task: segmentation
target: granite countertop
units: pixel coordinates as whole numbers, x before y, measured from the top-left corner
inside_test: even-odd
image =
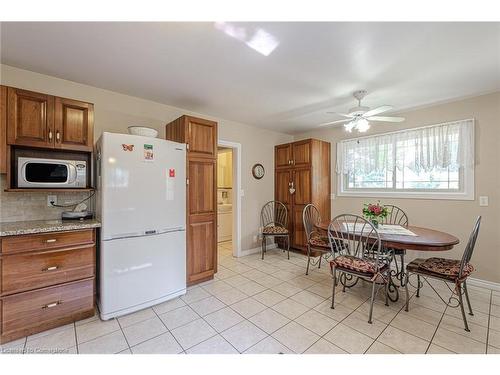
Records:
[[[0,223],[0,237],[19,235],[52,232],[97,228],[101,226],[100,221],[95,219],[89,219],[85,220],[55,220],[33,221],[24,221]]]

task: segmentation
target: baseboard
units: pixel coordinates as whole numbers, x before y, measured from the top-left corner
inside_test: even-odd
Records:
[[[245,250],[242,250],[238,257],[241,257],[246,256],[251,254],[260,253],[261,251],[261,246]],[[273,249],[277,248],[277,244],[275,242],[274,244],[270,244],[267,246],[267,250]]]
[[[485,280],[474,278],[469,277],[468,279],[467,277],[467,284],[471,286],[474,286],[488,289],[496,291],[500,291],[500,283],[497,283]]]

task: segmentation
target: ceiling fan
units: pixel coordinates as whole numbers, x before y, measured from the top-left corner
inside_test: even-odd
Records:
[[[372,109],[361,105],[361,100],[366,96],[367,92],[366,90],[358,90],[353,93],[354,98],[358,101],[358,106],[350,109],[348,113],[326,112],[330,114],[336,114],[347,118],[338,120],[321,124],[318,126],[326,126],[339,123],[345,123],[344,128],[350,133],[354,128],[360,132],[366,132],[370,127],[369,121],[396,122],[401,122],[406,119],[402,117],[377,116],[382,113],[391,110],[393,107],[389,105],[385,105]]]

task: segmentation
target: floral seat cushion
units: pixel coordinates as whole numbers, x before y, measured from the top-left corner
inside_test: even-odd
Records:
[[[418,259],[414,261],[409,264],[409,270],[414,272],[415,270],[420,271],[453,280],[459,279],[458,278],[460,270],[460,260],[449,259],[433,257],[424,260]],[[465,265],[465,266],[461,276],[462,279],[467,277],[474,271],[474,267],[469,263]]]
[[[268,226],[263,228],[263,234],[271,235],[288,234],[288,230],[286,228],[278,226]]]
[[[377,265],[375,260],[366,258],[359,258],[354,256],[348,255],[341,255],[330,261],[330,267],[341,268],[351,270],[357,272],[368,274],[375,274],[377,271]],[[379,264],[379,271],[384,270],[387,266],[387,264]]]
[[[321,248],[330,249],[329,241],[327,237],[313,236],[315,237],[311,237],[309,241],[309,245],[312,247]]]

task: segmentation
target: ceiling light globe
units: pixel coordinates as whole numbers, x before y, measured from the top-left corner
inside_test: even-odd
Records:
[[[362,118],[363,119],[359,119],[356,124],[356,128],[359,132],[363,133],[367,131],[370,127],[370,125],[368,121],[366,119]]]

